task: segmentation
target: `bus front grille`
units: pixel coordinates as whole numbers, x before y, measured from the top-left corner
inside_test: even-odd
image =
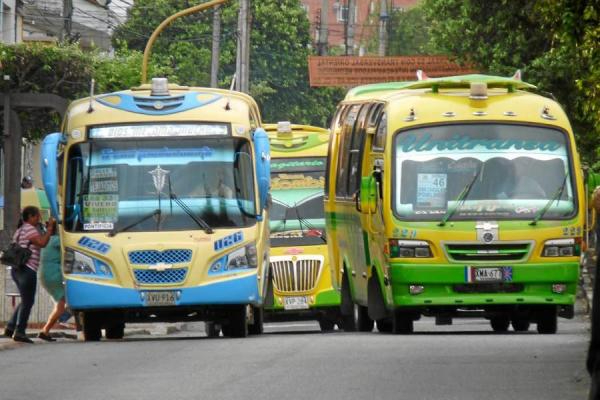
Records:
[[[161,263],[167,264],[188,263],[192,260],[192,251],[188,249],[170,249],[162,251],[152,250],[142,250],[132,251],[128,253],[129,261],[131,264],[140,265],[155,265]]]
[[[172,284],[177,284],[183,282],[187,273],[188,268],[174,268],[160,271],[157,270],[143,269],[134,269],[135,278],[138,284],[147,285]]]
[[[532,243],[526,242],[510,242],[506,243],[495,243],[491,244],[473,243],[463,243],[445,244],[446,253],[450,261],[463,262],[497,262],[508,261],[517,262],[526,260],[532,248]]]
[[[270,264],[274,289],[280,292],[285,292],[290,293],[311,291],[316,285],[320,275],[323,262],[323,256],[275,256],[270,258]]]

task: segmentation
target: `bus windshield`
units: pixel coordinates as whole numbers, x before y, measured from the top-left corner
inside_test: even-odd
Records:
[[[324,244],[324,228],[325,224],[323,206],[324,182],[326,159],[322,157],[312,157],[308,158],[275,158],[271,160],[271,182],[272,204],[270,211],[271,246],[294,246]]]
[[[542,215],[542,219],[564,219],[572,217],[576,210],[576,200],[570,168],[568,147],[565,134],[555,129],[530,126],[494,124],[450,125],[426,127],[400,132],[394,137],[394,211],[399,218],[406,220],[441,220],[450,216],[452,220],[468,220],[484,218],[505,219],[534,219]]]
[[[68,156],[68,170],[66,183],[65,228],[72,231],[93,231],[120,230],[125,227],[129,231],[201,230],[197,220],[202,220],[211,228],[246,227],[255,223],[255,201],[252,153],[248,140],[231,137],[181,137],[176,139],[151,137],[122,139],[94,138],[71,147]]]

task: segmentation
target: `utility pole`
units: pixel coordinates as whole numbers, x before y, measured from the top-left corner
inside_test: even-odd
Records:
[[[220,42],[221,20],[221,7],[217,5],[214,9],[213,20],[212,47],[211,75],[211,87],[216,88],[218,80],[218,76],[220,52]]]
[[[63,29],[61,33],[61,40],[63,41],[67,40],[71,37],[72,27],[73,5],[73,0],[63,0],[63,12],[64,24]]]
[[[322,0],[321,4],[320,17],[319,37],[318,44],[318,53],[321,57],[327,55],[328,49],[328,13],[329,11],[328,0]]]
[[[236,69],[236,77],[237,77],[235,86],[236,90],[243,92],[248,93],[249,89],[249,80],[250,38],[250,0],[240,0],[240,7],[238,21],[238,33],[239,31],[237,46]]]
[[[346,55],[354,55],[354,40],[355,28],[354,24],[355,16],[355,8],[356,0],[348,0],[347,25],[346,33],[347,31],[346,40]]]
[[[387,0],[381,0],[380,5],[380,16],[379,21],[380,19],[379,32],[379,50],[378,52],[379,56],[385,56],[387,47],[388,37],[388,33],[387,28],[389,17],[387,10]]]

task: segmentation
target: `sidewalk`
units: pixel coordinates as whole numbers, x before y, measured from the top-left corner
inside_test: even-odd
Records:
[[[137,335],[162,336],[173,334],[186,330],[186,323],[131,323],[126,325],[124,337]],[[51,330],[51,336],[57,340],[57,342],[73,340],[83,340],[83,334],[73,329],[65,329],[57,326]],[[31,346],[31,344],[16,342],[9,338],[2,335],[0,338],[0,351],[27,346]],[[33,340],[35,345],[42,344],[52,344],[52,343],[36,338],[41,329],[36,327],[27,329],[27,336]],[[0,335],[4,330],[4,325],[0,329]]]

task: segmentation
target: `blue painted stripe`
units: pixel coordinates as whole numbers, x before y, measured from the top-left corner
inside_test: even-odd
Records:
[[[183,288],[174,288],[170,290],[180,291],[181,295],[175,305],[180,306],[234,304],[259,304],[263,302],[259,295],[256,274],[244,277],[217,282],[202,286]],[[141,293],[150,290],[125,288],[92,282],[67,279],[66,284],[66,294],[67,302],[72,309],[134,308],[144,307]],[[160,288],[162,291],[170,289]]]

